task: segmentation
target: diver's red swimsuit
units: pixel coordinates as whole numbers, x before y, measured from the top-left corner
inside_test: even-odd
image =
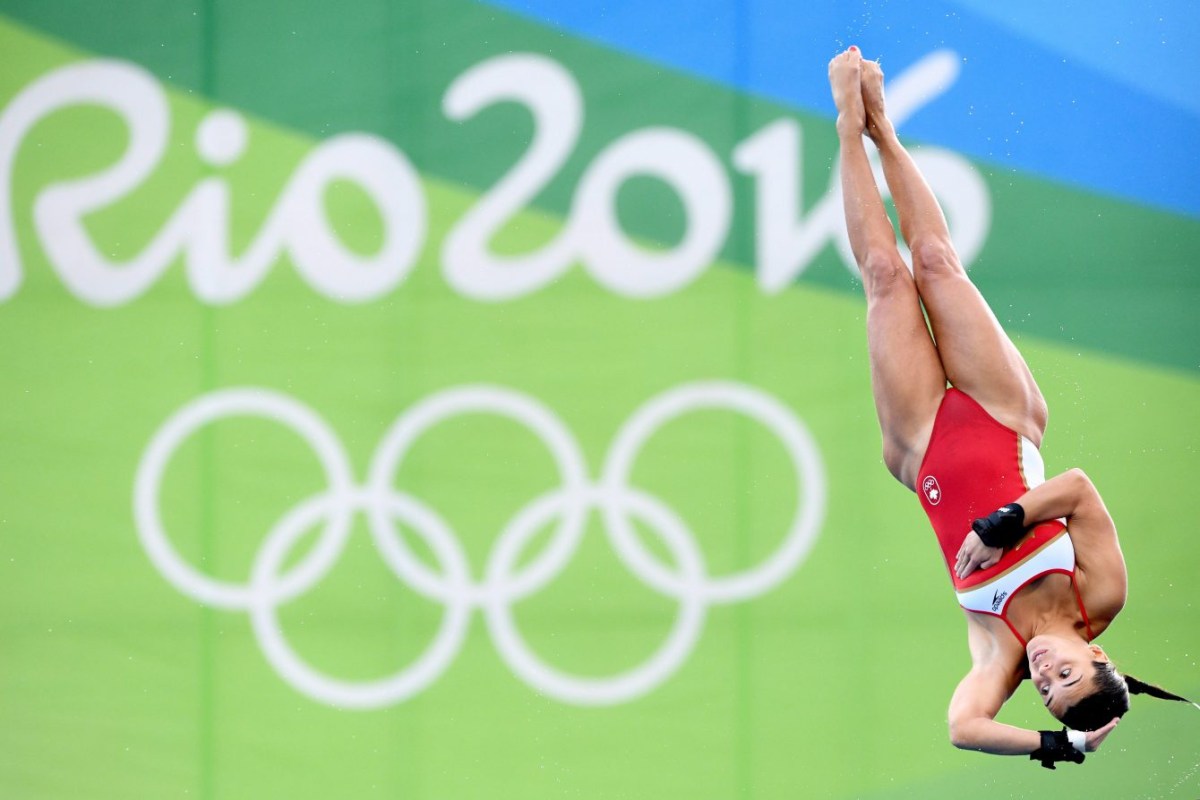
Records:
[[[936,417],[927,450],[918,474],[917,494],[939,540],[944,560],[961,605],[969,610],[1001,617],[1012,628],[1005,614],[1009,602],[1023,586],[1044,575],[1057,572],[1070,575],[1085,625],[1088,621],[1074,576],[1074,551],[1063,519],[1040,523],[1015,546],[1006,550],[997,565],[975,571],[960,581],[953,572],[957,554],[974,521],[1015,500],[1044,481],[1044,468],[1039,452],[1030,441],[992,418],[972,397],[952,387],[945,394]]]

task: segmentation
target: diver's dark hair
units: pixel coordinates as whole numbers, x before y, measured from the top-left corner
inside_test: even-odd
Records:
[[[1093,692],[1065,711],[1059,720],[1072,729],[1082,731],[1098,730],[1116,717],[1120,717],[1129,710],[1129,694],[1145,694],[1162,699],[1189,702],[1186,698],[1173,694],[1157,686],[1146,683],[1130,675],[1121,675],[1110,662],[1092,661],[1096,670],[1093,682],[1095,688]]]

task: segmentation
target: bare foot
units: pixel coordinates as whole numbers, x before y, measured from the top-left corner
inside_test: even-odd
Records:
[[[862,62],[860,73],[860,82],[866,117],[866,134],[877,144],[895,133],[891,122],[886,116],[882,70],[878,62],[867,60]]]
[[[837,129],[840,136],[848,136],[861,135],[865,129],[866,119],[862,90],[860,84],[861,53],[855,46],[851,46],[848,50],[834,57],[829,64],[829,79],[835,105],[838,111]]]

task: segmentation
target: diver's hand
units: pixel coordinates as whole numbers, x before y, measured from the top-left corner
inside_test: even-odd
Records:
[[[967,536],[958,552],[955,568],[955,574],[960,580],[965,578],[977,569],[986,569],[998,563],[1004,552],[1003,548],[986,546],[973,530]]]
[[[1106,738],[1115,728],[1119,722],[1119,718],[1114,718],[1110,722],[1100,729],[1086,733],[1086,737],[1085,752],[1093,752],[1097,750]]]

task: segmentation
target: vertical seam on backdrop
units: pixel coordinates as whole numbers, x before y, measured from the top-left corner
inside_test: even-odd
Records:
[[[214,671],[214,609],[201,603],[200,616],[198,749],[200,800],[210,800],[214,795]],[[216,468],[214,454],[214,433],[200,437],[201,451],[201,510],[200,551],[201,563],[215,568]],[[201,76],[203,99],[210,102],[215,95],[215,0],[201,0],[200,43]],[[200,360],[202,390],[208,392],[216,386],[215,341],[215,309],[207,303],[201,303]],[[201,170],[206,173],[214,172],[216,168],[201,159]]]
[[[397,755],[390,763],[389,777],[395,783],[386,796],[419,798],[424,796],[421,766],[424,762],[418,749],[423,741],[421,734],[421,703],[407,704],[406,713],[389,714],[390,729]],[[420,20],[410,27],[414,32],[423,31],[422,2],[415,2],[405,7],[403,15],[396,3],[384,3],[382,7],[385,44],[385,64],[389,74],[385,103],[390,115],[400,118],[401,102],[396,76],[408,73],[403,69],[410,56],[400,53],[400,45],[404,38],[398,34],[403,28],[403,17],[416,14]],[[382,615],[390,628],[383,633],[393,645],[391,651],[398,664],[403,659],[406,634],[414,629],[415,612],[406,608],[402,598],[397,602],[394,614]],[[392,387],[392,380],[396,383],[394,395],[403,397],[410,364],[400,369],[403,351],[398,343],[403,341],[403,313],[393,316],[392,356],[396,360],[389,371],[392,379],[384,382],[385,387]]]
[[[736,730],[734,771],[738,796],[747,800],[754,797],[752,764],[753,754],[752,612],[748,604],[740,604],[735,608]],[[750,523],[752,514],[747,494],[750,456],[748,434],[749,421],[742,419],[735,435],[735,523],[738,529],[735,539],[735,557],[739,565],[750,564],[752,529]],[[752,370],[749,360],[752,349],[749,345],[750,310],[744,292],[738,290],[734,297],[735,374],[743,381]],[[743,4],[733,6],[733,62],[738,86],[744,86],[748,71],[747,57],[748,49],[747,13]],[[747,133],[749,112],[747,96],[742,92],[733,92],[733,122],[736,140],[742,141]],[[732,233],[736,252],[749,253],[755,245],[752,227],[740,223],[735,209]],[[739,187],[735,176],[734,207],[749,208],[745,202],[737,203],[738,194],[747,195],[745,181]]]

